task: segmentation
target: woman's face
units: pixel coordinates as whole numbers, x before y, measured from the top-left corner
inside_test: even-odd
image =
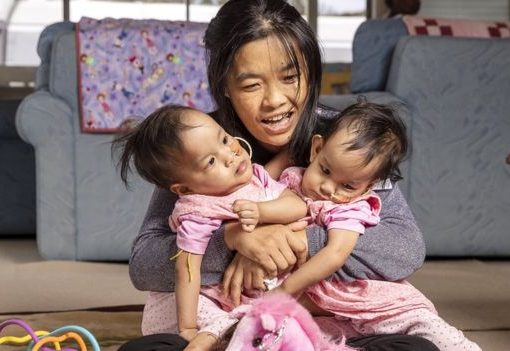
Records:
[[[227,80],[226,94],[230,99],[232,104],[240,119],[249,132],[268,150],[276,152],[287,145],[298,122],[302,112],[307,93],[307,81],[305,73],[305,64],[300,56],[299,61],[302,76],[298,77],[297,68],[292,63],[279,41],[274,36],[253,41],[242,46],[236,54],[233,66],[230,70]]]

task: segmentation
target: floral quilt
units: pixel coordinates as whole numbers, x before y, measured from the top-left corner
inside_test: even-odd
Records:
[[[127,125],[141,120],[160,106],[171,103],[190,106],[206,112],[214,110],[215,105],[210,95],[207,77],[203,39],[207,23],[149,20],[118,19],[108,18],[100,20],[84,17],[76,24],[79,96],[79,102],[82,132],[93,133],[102,133],[115,132]]]

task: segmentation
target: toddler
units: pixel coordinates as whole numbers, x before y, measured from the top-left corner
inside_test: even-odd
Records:
[[[168,189],[179,196],[169,222],[171,229],[177,233],[177,245],[180,251],[172,258],[176,260],[176,277],[175,306],[169,317],[177,320],[179,334],[190,342],[190,346],[205,350],[212,346],[219,335],[210,329],[204,328],[197,335],[199,324],[205,325],[204,320],[214,315],[215,305],[199,297],[201,285],[200,268],[202,258],[212,233],[226,220],[239,220],[244,231],[251,232],[259,222],[288,224],[306,216],[306,204],[294,193],[281,184],[272,179],[262,166],[250,162],[250,156],[242,146],[208,115],[188,107],[167,105],[151,114],[133,130],[115,141],[115,145],[123,147],[119,162],[122,180],[126,183],[132,160],[138,173],[146,180],[158,186]],[[223,329],[236,321],[227,318],[224,325],[220,324],[211,327]],[[162,297],[170,300],[173,294],[167,293]],[[203,320],[197,324],[197,316]],[[147,306],[151,307],[150,298]]]
[[[438,316],[433,304],[415,288],[405,281],[393,282],[370,280],[356,280],[350,283],[336,279],[327,279],[342,266],[351,253],[358,239],[364,232],[366,226],[377,225],[382,202],[372,189],[386,180],[395,181],[401,179],[399,165],[404,158],[408,149],[405,125],[390,107],[362,101],[347,108],[323,132],[312,137],[309,163],[306,168],[291,167],[284,170],[279,180],[299,195],[308,205],[310,221],[327,228],[328,241],[326,246],[295,271],[283,279],[275,291],[281,291],[294,295],[314,314],[334,316],[340,325],[345,324],[344,335],[348,337],[373,334],[407,334],[420,336],[429,339],[442,350],[481,350],[478,346],[464,337],[462,332],[451,326]],[[266,166],[274,174],[286,166],[280,157],[276,157]]]

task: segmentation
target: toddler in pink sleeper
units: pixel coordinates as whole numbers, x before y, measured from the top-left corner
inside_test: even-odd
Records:
[[[259,222],[288,224],[304,217],[307,211],[306,204],[294,193],[272,178],[261,165],[251,164],[251,157],[235,138],[231,136],[211,117],[190,107],[167,105],[153,112],[132,131],[117,141],[124,147],[120,160],[122,179],[126,182],[131,160],[140,175],[153,184],[168,189],[179,196],[169,222],[170,228],[176,232],[178,251],[172,259],[176,260],[176,284],[175,293],[151,293],[144,312],[143,333],[152,333],[159,328],[176,328],[180,335],[190,342],[190,347],[205,350],[210,348],[225,329],[236,321],[200,294],[201,288],[201,262],[212,234],[225,220],[238,220],[247,236]]]
[[[279,179],[306,202],[311,222],[327,228],[328,240],[326,246],[283,280],[275,290],[285,292],[296,297],[315,314],[333,316],[339,321],[349,320],[350,329],[343,332],[346,337],[375,334],[411,334],[427,338],[442,350],[481,350],[478,346],[463,336],[462,332],[451,326],[438,316],[433,304],[407,281],[356,280],[349,282],[329,278],[348,258],[360,235],[364,235],[365,227],[376,225],[380,221],[381,200],[373,190],[379,183],[387,184],[386,180],[396,181],[400,178],[399,165],[407,152],[407,138],[404,124],[390,107],[362,101],[345,109],[324,133],[314,135],[311,142],[310,159],[306,168],[293,167],[287,168],[276,158],[265,167],[276,173],[279,168],[284,170]]]

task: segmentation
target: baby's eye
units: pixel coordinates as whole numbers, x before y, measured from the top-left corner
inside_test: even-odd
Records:
[[[349,184],[342,184],[342,186],[345,187],[343,188],[351,191],[356,190],[356,188]]]
[[[213,166],[215,163],[215,158],[213,157],[211,157],[208,162],[208,167],[211,166]]]
[[[320,164],[320,168],[323,174],[328,175],[330,174],[330,170],[325,167],[321,165]]]
[[[225,136],[224,137],[222,141],[224,145],[228,145],[229,143],[229,136],[227,135]]]

